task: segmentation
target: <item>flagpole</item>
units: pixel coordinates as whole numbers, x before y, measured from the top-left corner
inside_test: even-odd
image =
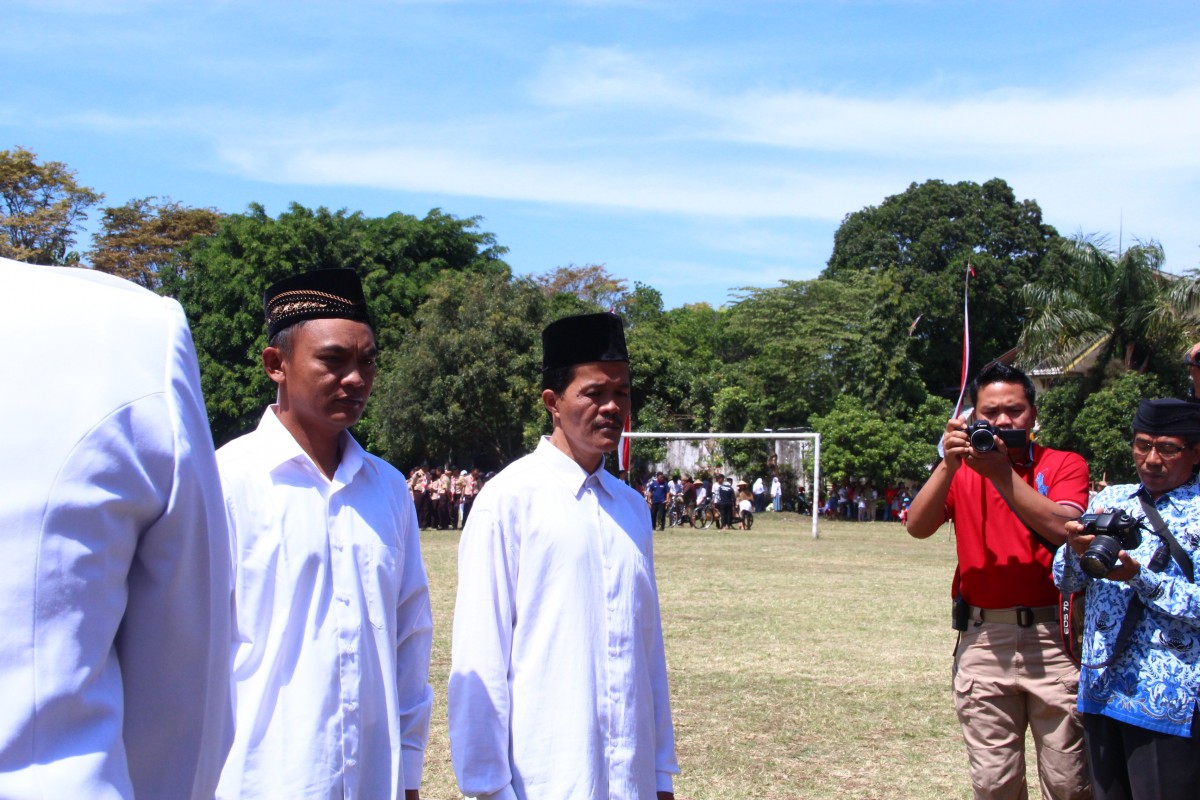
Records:
[[[963,309],[964,327],[963,336],[962,365],[960,383],[960,393],[955,406],[954,417],[957,418],[961,412],[968,378],[970,341],[969,310],[969,280],[975,274],[969,259],[964,277]]]

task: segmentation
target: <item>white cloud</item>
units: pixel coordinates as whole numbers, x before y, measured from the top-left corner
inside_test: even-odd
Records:
[[[1064,91],[1031,86],[997,88],[967,96],[945,96],[934,88],[886,98],[758,85],[732,92],[703,77],[704,67],[675,53],[645,55],[618,48],[555,48],[527,87],[527,102],[507,110],[432,121],[406,112],[383,113],[360,94],[341,98],[340,106],[283,113],[214,107],[168,110],[157,116],[83,113],[70,116],[71,123],[110,133],[166,129],[210,139],[224,171],[255,180],[286,185],[343,186],[651,212],[733,221],[790,219],[832,221],[925,179],[968,180],[1007,179],[1019,197],[1036,197],[1050,221],[1069,233],[1078,227],[1114,230],[1125,218],[1127,231],[1164,240],[1173,264],[1191,267],[1197,236],[1192,229],[1200,162],[1200,59],[1177,52],[1167,66],[1155,68],[1149,54]],[[714,248],[764,257],[788,245],[749,226],[711,243]]]

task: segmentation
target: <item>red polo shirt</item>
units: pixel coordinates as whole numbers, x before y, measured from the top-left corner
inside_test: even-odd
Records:
[[[1035,538],[989,481],[965,464],[955,473],[946,501],[946,518],[953,521],[958,557],[953,593],[960,594],[970,605],[982,608],[1037,607],[1057,604],[1059,593],[1053,582],[1051,568],[1053,553]],[[1033,464],[1014,468],[1014,473],[1041,494],[1056,502],[1084,510],[1088,496],[1088,471],[1086,461],[1078,454],[1033,445]]]

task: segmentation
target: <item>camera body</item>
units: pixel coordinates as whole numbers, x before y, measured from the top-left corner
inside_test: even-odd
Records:
[[[966,432],[972,448],[977,452],[987,452],[995,449],[995,437],[999,436],[1008,448],[1015,448],[1024,447],[1027,442],[1026,429],[1003,429],[995,427],[985,420],[977,420],[966,427]]]
[[[1086,527],[1084,532],[1095,537],[1088,549],[1080,558],[1080,564],[1085,573],[1094,578],[1103,578],[1118,564],[1118,555],[1121,550],[1131,551],[1141,544],[1141,522],[1122,510],[1093,514],[1085,514],[1077,520]]]

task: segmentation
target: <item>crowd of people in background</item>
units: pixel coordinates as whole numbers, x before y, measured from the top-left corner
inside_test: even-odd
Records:
[[[475,498],[484,485],[495,473],[481,474],[478,468],[458,470],[451,465],[444,468],[419,466],[412,470],[407,479],[416,509],[419,527],[423,529],[456,530],[465,525]]]
[[[903,482],[889,484],[880,489],[872,483],[856,483],[847,481],[833,487],[827,494],[821,513],[827,518],[863,522],[888,521],[905,522],[914,490]]]
[[[783,480],[779,474],[757,476],[750,482],[717,472],[702,471],[694,477],[690,473],[657,471],[654,475],[628,481],[643,494],[650,508],[654,529],[663,530],[670,524],[672,509],[678,504],[677,517],[689,522],[712,508],[718,528],[749,529],[753,522],[753,515],[768,512],[792,511],[805,515],[813,513],[812,500],[804,483],[799,482],[785,494]],[[915,488],[901,481],[878,486],[870,482],[845,481],[826,486],[820,496],[820,512],[825,518],[864,522],[904,522]],[[622,481],[628,477],[622,472]]]
[[[754,514],[793,511],[803,515],[812,514],[812,499],[804,483],[800,482],[785,493],[783,480],[779,474],[755,476],[752,482],[716,471],[703,470],[694,475],[676,470],[669,472],[661,471],[631,481],[623,470],[619,479],[631,485],[647,499],[654,530],[665,530],[671,522],[674,507],[676,519],[689,522],[711,510],[716,528],[750,530]],[[494,472],[482,473],[478,468],[436,467],[421,465],[409,472],[408,481],[421,529],[458,530],[465,525],[475,498]],[[864,522],[886,521],[903,523],[915,489],[900,481],[879,487],[872,483],[846,481],[825,486],[820,496],[823,501],[819,511],[825,518]]]
[[[779,474],[756,477],[752,483],[716,471],[704,470],[694,476],[686,472],[674,471],[669,474],[660,470],[651,476],[630,480],[624,471],[620,478],[643,494],[650,509],[654,529],[661,530],[680,521],[693,523],[711,514],[713,523],[720,529],[750,530],[755,513],[791,511],[808,514],[812,511],[806,488],[801,482],[786,499],[783,480]]]

